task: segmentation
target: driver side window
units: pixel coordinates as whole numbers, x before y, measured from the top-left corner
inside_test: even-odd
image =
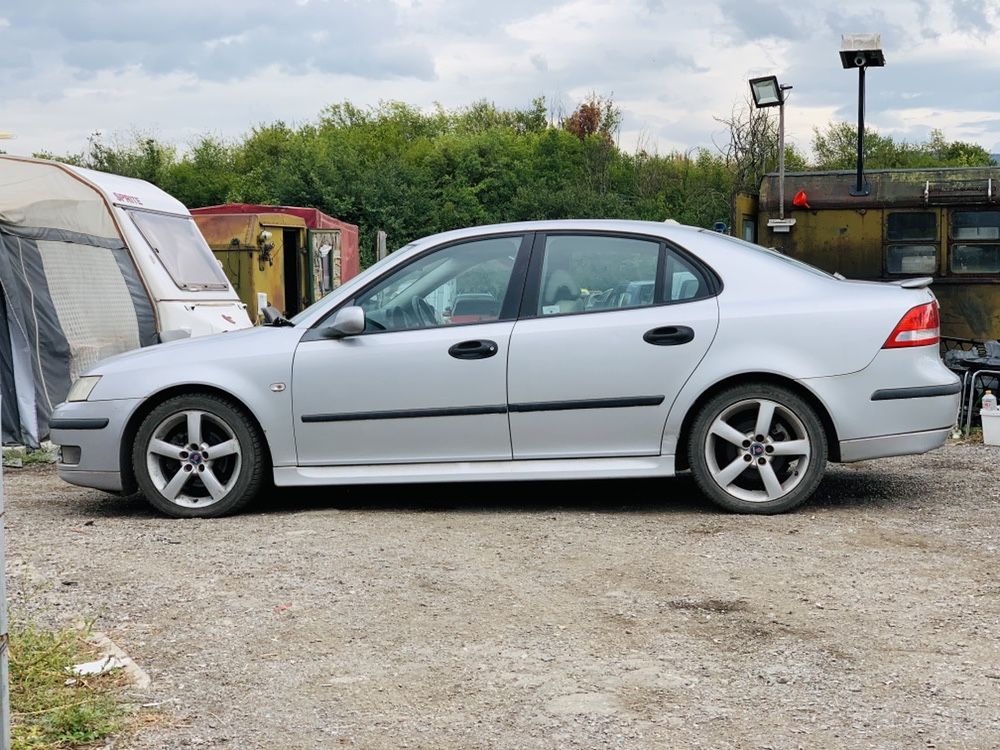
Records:
[[[405,266],[362,294],[354,302],[365,310],[367,332],[393,331],[497,321],[500,314],[522,238],[518,235],[473,241],[447,247],[429,254]]]

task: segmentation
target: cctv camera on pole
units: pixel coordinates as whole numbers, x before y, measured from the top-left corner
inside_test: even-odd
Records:
[[[842,34],[842,46],[840,54],[842,64],[845,69],[857,68],[859,72],[858,129],[857,164],[857,174],[856,185],[850,191],[851,196],[866,196],[870,194],[870,186],[864,178],[863,165],[865,90],[865,72],[868,67],[884,67],[885,59],[881,46],[880,34],[875,33],[867,34]]]

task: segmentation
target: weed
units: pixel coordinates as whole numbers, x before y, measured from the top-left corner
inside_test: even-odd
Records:
[[[123,680],[119,674],[111,673],[95,677],[70,679],[68,667],[95,658],[94,648],[84,640],[86,633],[76,630],[48,632],[29,625],[12,625],[10,636],[10,681],[12,716],[12,750],[65,750],[90,746],[123,727],[123,713],[117,698]]]
[[[55,463],[56,457],[56,449],[50,443],[36,450],[30,450],[24,447],[7,447],[2,449],[4,465],[13,468],[19,468],[23,466],[49,464]]]

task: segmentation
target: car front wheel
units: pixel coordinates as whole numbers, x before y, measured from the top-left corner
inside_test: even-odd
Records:
[[[140,425],[133,449],[133,466],[138,485],[151,505],[173,517],[214,517],[234,512],[249,503],[260,489],[265,471],[263,445],[257,429],[248,416],[228,401],[210,394],[194,394],[174,397],[155,407]]]
[[[766,383],[735,386],[713,396],[701,409],[695,419],[689,444],[689,464],[695,480],[702,492],[720,506],[738,513],[772,514],[791,510],[807,500],[816,489],[824,474],[827,458],[827,443],[824,429],[813,407],[791,390]]]

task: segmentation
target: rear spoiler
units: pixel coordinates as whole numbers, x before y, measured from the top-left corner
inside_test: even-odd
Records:
[[[915,278],[902,279],[894,281],[886,282],[907,289],[916,289],[925,288],[931,285],[933,281],[933,277],[917,277]]]

